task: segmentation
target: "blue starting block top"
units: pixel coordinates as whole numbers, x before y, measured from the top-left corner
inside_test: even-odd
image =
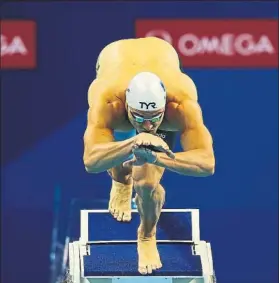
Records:
[[[122,244],[102,244],[90,245],[90,256],[83,256],[84,276],[88,278],[100,276],[139,276],[137,263],[138,263],[136,243],[129,243],[125,244],[121,243]],[[160,270],[153,271],[152,276],[182,276],[197,277],[203,275],[201,260],[200,256],[194,255],[192,245],[185,243],[159,243],[158,248],[163,266]]]
[[[70,243],[69,253],[70,255],[70,273],[74,279],[73,283],[90,282],[99,283],[98,279],[107,280],[101,282],[130,282],[136,278],[147,278],[147,282],[158,282],[188,282],[196,282],[211,283],[213,276],[213,265],[210,244],[200,240],[199,221],[199,209],[163,209],[157,227],[157,245],[163,266],[150,275],[139,277],[138,266],[137,239],[137,229],[140,223],[140,218],[137,210],[132,210],[132,220],[129,222],[119,222],[111,216],[108,210],[81,210],[81,217],[80,222],[81,228],[79,241]],[[86,281],[79,281],[82,277]]]
[[[129,222],[117,222],[111,215],[108,210],[81,210],[81,233],[80,242],[87,246],[87,255],[82,255],[83,269],[83,276],[87,278],[103,276],[138,276],[137,242],[137,229],[140,223],[140,218],[137,210],[132,210],[132,220]],[[200,242],[199,221],[199,211],[194,209],[190,210],[184,209],[166,209],[162,211],[157,227],[157,240],[158,248],[163,265],[162,268],[152,273],[152,276],[203,276],[202,264],[200,256],[195,254],[194,248],[195,242]]]

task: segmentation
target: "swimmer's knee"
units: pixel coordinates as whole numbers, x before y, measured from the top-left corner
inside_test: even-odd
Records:
[[[157,184],[157,185],[153,183],[143,182],[137,183],[139,182],[134,182],[134,188],[136,192],[136,204],[139,205],[139,202],[150,199],[155,200],[160,203],[164,203],[165,199],[165,191],[163,187],[159,184]]]
[[[150,191],[154,190],[158,185],[158,183],[148,180],[144,179],[140,179],[142,180],[134,180],[134,187],[136,191],[138,190],[142,190],[142,189]]]
[[[147,195],[151,195],[160,188],[160,187],[159,183],[151,180],[142,179],[142,180],[135,181],[134,179],[133,183],[134,181],[134,188],[136,192],[139,196]]]

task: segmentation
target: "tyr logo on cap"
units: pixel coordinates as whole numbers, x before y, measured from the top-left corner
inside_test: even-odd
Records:
[[[139,102],[141,106],[141,109],[143,109],[145,105],[146,110],[150,109],[149,108],[150,105],[153,109],[154,109],[158,108],[156,107],[156,103],[154,102],[147,103],[145,102]]]

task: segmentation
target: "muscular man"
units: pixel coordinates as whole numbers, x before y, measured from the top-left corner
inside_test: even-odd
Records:
[[[202,113],[198,103],[196,87],[192,80],[180,70],[178,55],[172,46],[161,39],[151,37],[145,38],[121,40],[111,43],[102,50],[99,56],[96,68],[97,76],[90,86],[88,92],[88,101],[89,105],[87,126],[84,136],[84,162],[87,173],[96,173],[108,171],[112,179],[112,186],[110,194],[109,211],[119,221],[131,221],[131,206],[132,188],[136,193],[136,202],[141,221],[138,231],[138,271],[142,274],[148,274],[162,266],[156,243],[156,227],[165,198],[165,192],[160,182],[165,169],[187,176],[205,177],[214,174],[215,161],[211,136],[203,121]],[[172,148],[176,133],[180,133],[180,140],[184,152],[173,153]]]

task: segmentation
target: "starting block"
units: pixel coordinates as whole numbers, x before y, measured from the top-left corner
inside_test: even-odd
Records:
[[[118,222],[111,216],[108,210],[80,210],[80,237],[78,241],[69,242],[69,273],[72,283],[186,283],[215,283],[216,279],[214,273],[212,256],[210,243],[200,240],[199,209],[163,209],[157,227],[157,244],[163,266],[161,269],[155,271],[151,274],[146,275],[142,275],[138,272],[137,243],[136,239],[140,218],[137,210],[132,210],[132,218],[131,222]]]

